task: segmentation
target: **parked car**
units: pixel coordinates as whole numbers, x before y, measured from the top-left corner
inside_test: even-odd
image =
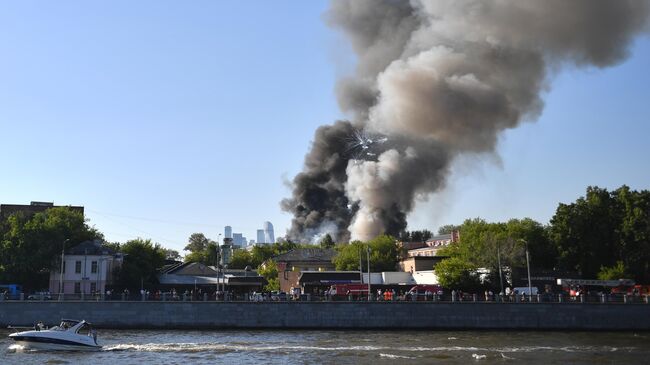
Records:
[[[271,300],[274,301],[286,301],[287,299],[287,294],[281,291],[275,291],[271,292]]]
[[[42,291],[44,292],[36,292],[32,294],[27,297],[28,300],[52,300],[52,296],[51,296],[50,292]]]
[[[265,300],[264,296],[262,293],[254,292],[249,295],[249,300],[252,301],[256,302],[260,302]]]

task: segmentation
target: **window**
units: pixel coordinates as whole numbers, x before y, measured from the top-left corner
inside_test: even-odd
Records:
[[[75,273],[81,273],[81,261],[76,261],[75,264]]]
[[[98,262],[96,261],[92,261],[91,264],[91,273],[97,273],[98,266]]]
[[[96,291],[96,282],[95,284],[94,282],[90,284],[90,287],[91,293],[95,293]]]
[[[74,292],[77,294],[81,293],[81,284],[80,282],[76,282],[74,285]]]

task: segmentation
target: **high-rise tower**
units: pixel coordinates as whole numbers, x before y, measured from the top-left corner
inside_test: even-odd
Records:
[[[264,237],[264,242],[270,244],[275,242],[274,231],[273,226],[270,222],[266,221],[263,225]]]
[[[257,242],[258,244],[267,243],[265,240],[265,233],[263,229],[258,229],[257,232]]]
[[[224,229],[224,238],[233,238],[232,235],[232,227],[230,226],[225,226]]]

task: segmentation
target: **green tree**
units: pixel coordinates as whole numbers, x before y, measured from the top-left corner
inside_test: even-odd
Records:
[[[121,243],[117,242],[105,242],[104,241],[103,246],[106,247],[115,252],[120,252],[121,250]]]
[[[370,246],[370,261],[371,271],[377,272],[384,271],[394,271],[398,260],[398,249],[394,238],[386,235],[381,235],[365,243],[360,241],[354,241],[347,244],[341,244],[336,247],[338,254],[333,260],[337,270],[359,270],[360,256],[361,262],[362,270],[367,270],[367,250]]]
[[[601,266],[601,268],[598,274],[598,280],[615,280],[629,278],[628,270],[627,269],[622,261],[618,261],[615,265],[611,267],[605,267]]]
[[[608,268],[615,267],[620,260],[637,282],[650,282],[650,192],[646,190],[640,191],[632,191],[625,185],[612,192],[596,187],[588,187],[585,196],[570,204],[560,204],[551,220],[550,229],[550,237],[558,252],[558,266],[566,270],[575,270],[584,278],[590,279],[596,277],[603,267]]]
[[[242,249],[234,250],[231,260],[229,264],[229,268],[236,269],[244,269],[248,266],[252,267],[258,267],[254,265],[252,260],[252,256],[249,251]]]
[[[474,266],[467,261],[459,257],[452,257],[443,260],[436,265],[435,269],[440,285],[446,288],[467,291],[476,291],[480,286],[479,278],[476,274],[477,267]]]
[[[212,265],[210,264],[209,259],[207,250],[203,250],[201,251],[197,251],[191,252],[188,254],[184,256],[184,262],[193,262],[202,263],[208,265]]]
[[[63,248],[68,249],[86,240],[103,239],[103,235],[94,228],[88,226],[82,214],[65,207],[52,208],[29,217],[21,213],[12,214],[2,225],[2,234],[0,238],[0,281],[20,283],[28,290],[42,289],[48,287],[49,271],[60,265],[60,254]]]
[[[139,238],[125,242],[121,247],[121,252],[125,255],[123,263],[116,273],[118,285],[124,288],[128,288],[132,290],[139,289],[141,285],[149,286],[158,284],[157,275],[157,270],[163,266],[165,261],[165,249],[158,244],[153,242],[149,239],[143,239]]]
[[[444,270],[452,269],[457,270],[462,261],[464,267],[488,269],[485,285],[495,288],[499,288],[499,260],[503,268],[520,269],[525,267],[525,248],[529,247],[531,267],[541,269],[553,268],[555,261],[555,248],[548,238],[545,227],[531,219],[512,219],[505,223],[489,223],[482,219],[467,219],[460,228],[461,234],[459,242],[450,245],[438,252],[439,256],[448,256],[455,259],[452,266],[448,264],[436,267],[436,272],[439,276],[456,277],[450,273],[445,273]],[[517,274],[518,270],[512,270],[513,276]]]
[[[631,191],[628,186],[623,186],[611,193],[617,202],[618,212],[620,219],[620,224],[618,229],[620,238],[618,251],[620,256],[615,259],[622,261],[627,269],[630,276],[640,283],[650,283],[650,191],[646,190],[638,191]]]
[[[450,234],[454,231],[459,231],[461,226],[449,224],[448,225],[444,225],[440,227],[439,226],[438,233],[439,235]]]
[[[619,240],[617,227],[620,221],[616,216],[616,203],[612,198],[607,190],[594,187],[588,187],[586,197],[580,197],[574,204],[560,204],[554,216],[551,220],[551,236],[557,247],[559,254],[559,266],[568,270],[576,270],[583,278],[595,278],[602,265],[611,266],[620,255],[616,251],[616,244]]]
[[[377,272],[390,271],[396,270],[398,258],[398,249],[396,244],[396,240],[392,237],[387,235],[380,235],[369,241],[370,251],[371,271]]]
[[[163,249],[165,254],[165,258],[169,260],[180,260],[181,258],[181,256],[179,252],[175,250],[171,249]]]
[[[258,245],[253,247],[251,251],[251,261],[253,267],[258,267],[264,262],[277,254],[274,249],[273,245]]]
[[[194,233],[189,236],[188,243],[183,250],[194,253],[195,252],[201,252],[207,249],[209,244],[215,244],[215,242],[207,237],[202,233]]]
[[[321,239],[319,243],[321,248],[325,248],[325,249],[329,248],[333,248],[335,247],[335,243],[332,238],[330,234],[328,233]]]
[[[266,279],[268,284],[265,286],[264,290],[269,291],[275,291],[280,289],[277,264],[273,259],[268,259],[264,264],[260,266],[258,273]]]
[[[423,242],[433,237],[433,233],[425,228],[424,230],[408,231],[404,231],[400,233],[398,237],[399,241],[406,242]]]
[[[353,241],[347,244],[340,244],[336,246],[338,253],[333,259],[333,262],[337,270],[342,271],[348,271],[359,270],[360,261],[362,266],[361,270],[367,270],[365,260],[360,260],[360,256],[365,257],[367,244],[360,241]]]
[[[431,231],[424,229],[425,230],[413,231],[410,234],[410,241],[413,242],[423,242],[433,237],[433,235]]]

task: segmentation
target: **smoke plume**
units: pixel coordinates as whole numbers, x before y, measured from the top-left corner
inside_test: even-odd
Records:
[[[477,0],[334,0],[326,16],[327,22],[344,33],[350,41],[358,61],[354,75],[340,80],[337,89],[340,107],[350,115],[352,122],[342,121],[318,128],[311,150],[306,157],[304,170],[293,180],[293,196],[281,202],[284,209],[295,214],[288,236],[295,240],[309,240],[325,226],[337,226],[338,240],[357,239],[365,240],[382,233],[396,234],[407,228],[406,215],[412,210],[416,195],[433,193],[442,188],[454,157],[460,154],[494,152],[500,133],[526,120],[535,120],[544,105],[540,94],[549,87],[549,74],[565,67],[608,67],[624,60],[633,37],[647,30],[650,2],[634,0],[495,0],[491,1]],[[356,134],[381,135],[388,142],[379,144],[371,138],[355,146],[349,139]]]

